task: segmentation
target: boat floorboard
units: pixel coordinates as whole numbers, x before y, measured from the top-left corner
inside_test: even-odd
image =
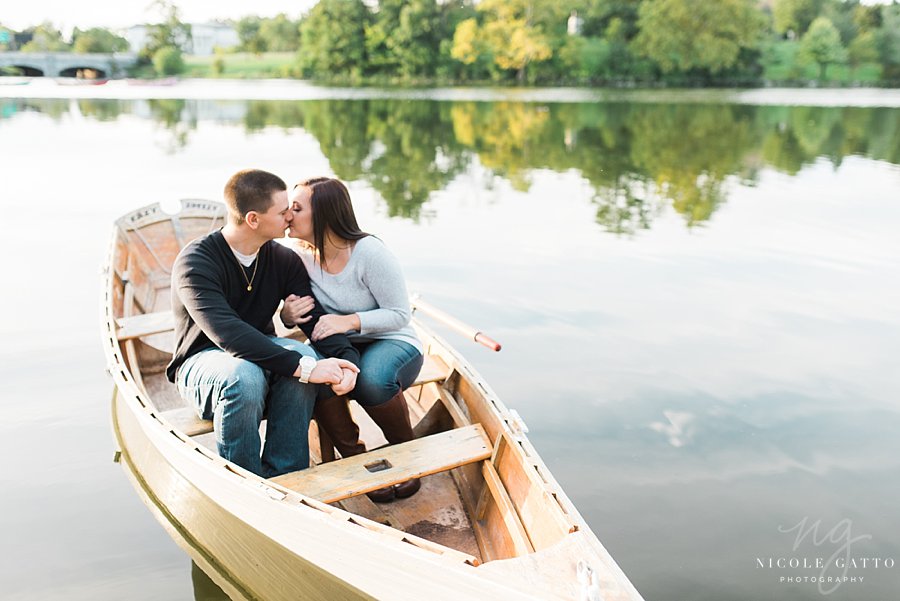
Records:
[[[152,401],[158,411],[166,411],[178,409],[185,407],[185,403],[178,393],[176,388],[172,383],[168,381],[164,372],[150,373],[143,372],[142,377],[143,383],[148,396]]]
[[[343,500],[333,504],[346,510],[369,519],[474,556],[481,562],[483,561],[471,523],[463,507],[463,502],[452,478],[449,473],[439,473],[421,478],[422,487],[416,495],[389,503],[374,503],[364,495]]]

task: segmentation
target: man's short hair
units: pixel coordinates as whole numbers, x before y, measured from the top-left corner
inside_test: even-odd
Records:
[[[231,220],[238,225],[244,222],[245,215],[251,211],[265,213],[271,206],[273,193],[288,190],[284,180],[273,174],[265,171],[254,169],[248,169],[237,172],[229,179],[224,190],[224,196]]]

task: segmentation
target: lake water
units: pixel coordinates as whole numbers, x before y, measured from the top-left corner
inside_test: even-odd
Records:
[[[109,92],[107,85],[65,92],[70,98],[28,98],[30,85],[0,88],[0,144],[5,272],[0,308],[0,455],[2,462],[0,597],[11,600],[214,599],[214,595],[131,489],[112,456],[116,448],[108,421],[111,389],[99,340],[99,276],[113,219],[138,205],[189,197],[219,199],[225,179],[240,168],[261,167],[292,181],[330,173],[348,181],[362,228],[381,236],[400,259],[412,290],[503,342],[499,355],[446,334],[530,427],[530,439],[596,533],[647,600],[817,599],[887,601],[900,589],[900,548],[900,105],[896,92],[649,93],[379,92],[293,88],[302,99],[249,100],[274,89],[237,83],[229,94],[195,84],[158,91]],[[832,567],[824,576],[856,578],[838,585],[808,582],[823,571],[790,564],[834,557],[856,559],[857,567]],[[820,529],[798,542],[797,524]],[[34,96],[55,96],[49,85],[34,86]]]

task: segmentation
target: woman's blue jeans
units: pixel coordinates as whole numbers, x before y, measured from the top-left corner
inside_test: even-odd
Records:
[[[180,366],[176,375],[176,385],[181,396],[196,409],[202,419],[213,419],[218,453],[223,457],[258,475],[271,477],[309,467],[308,431],[317,392],[317,385],[300,383],[298,379],[274,374],[249,361],[237,358],[214,347],[192,355]],[[285,348],[316,357],[315,351],[311,347],[296,340],[272,337],[273,341]],[[268,416],[265,445],[260,457],[261,442],[259,428],[264,412]]]
[[[353,343],[361,354],[360,369],[355,388],[349,396],[363,406],[374,406],[383,404],[412,384],[422,367],[424,359],[421,353],[411,344],[396,340],[377,340],[372,342],[360,343]]]

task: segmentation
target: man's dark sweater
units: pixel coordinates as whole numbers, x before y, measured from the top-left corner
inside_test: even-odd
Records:
[[[267,370],[283,376],[291,376],[296,371],[301,355],[280,346],[269,337],[275,334],[272,318],[281,300],[289,295],[312,296],[308,274],[299,257],[291,250],[273,241],[266,242],[260,249],[255,264],[244,270],[219,230],[189,243],[178,256],[172,269],[172,306],[175,322],[176,350],[166,372],[168,379],[174,382],[177,369],[190,356],[205,349],[217,347],[234,356],[250,361]],[[344,334],[335,334],[313,344],[319,355],[342,358],[359,365],[359,354]],[[317,302],[311,320],[300,326],[308,338],[323,311]],[[247,291],[247,280],[252,278],[252,291]]]

